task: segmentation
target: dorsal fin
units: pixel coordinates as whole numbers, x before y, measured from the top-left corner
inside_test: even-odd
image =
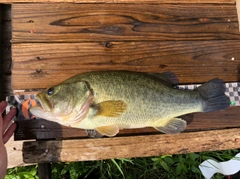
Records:
[[[179,84],[179,81],[177,77],[174,73],[170,72],[166,72],[162,73],[148,73],[148,74],[157,78],[168,83],[169,84],[174,86]]]

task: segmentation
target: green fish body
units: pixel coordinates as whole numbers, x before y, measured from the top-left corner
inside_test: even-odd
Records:
[[[46,90],[37,96],[43,107],[34,107],[29,110],[35,115],[68,126],[86,129],[92,129],[96,130],[101,134],[109,136],[115,136],[119,131],[119,129],[132,128],[152,127],[164,133],[178,133],[182,131],[186,128],[186,121],[176,117],[186,114],[196,112],[206,112],[220,110],[227,108],[230,104],[229,98],[224,93],[225,89],[222,80],[216,79],[210,81],[200,87],[196,90],[190,91],[181,90],[173,87],[173,75],[168,75],[171,73],[157,74],[152,74],[123,71],[106,71],[104,72],[92,72],[80,74],[69,79],[60,84]]]

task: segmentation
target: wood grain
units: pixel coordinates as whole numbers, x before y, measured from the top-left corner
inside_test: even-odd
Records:
[[[159,5],[141,4],[63,4],[33,4],[12,4],[13,31],[13,37],[12,41],[15,43],[30,42],[69,42],[118,41],[148,41],[171,40],[213,40],[230,39],[235,40],[240,39],[237,11],[235,5],[201,4],[161,4]]]
[[[10,138],[10,139],[5,145],[7,151],[8,157],[8,168],[18,167],[26,165],[23,161],[22,152],[23,142],[25,141],[14,141],[13,137]]]
[[[103,139],[88,139],[74,140],[31,142],[24,142],[23,147],[23,157],[25,163],[59,162],[80,161],[98,160],[116,158],[126,158],[139,157],[156,156],[170,154],[178,154],[194,152],[212,151],[219,150],[235,149],[240,148],[240,131],[238,127],[237,129],[218,130],[197,132],[185,133],[181,133],[177,135],[168,135],[164,134],[160,135],[133,136],[129,137],[101,138]]]
[[[240,30],[240,0],[236,0],[236,7],[238,16],[239,26],[239,32]]]
[[[38,164],[38,175],[39,179],[52,179],[52,175],[51,164],[49,163],[42,163]]]
[[[59,83],[68,78],[74,75],[88,71],[107,70],[125,70],[149,72],[154,72],[158,73],[170,71],[177,75],[181,83],[202,83],[216,77],[221,78],[226,81],[238,81],[240,78],[240,41],[180,41],[140,42],[118,42],[72,43],[43,43],[13,44],[12,54],[14,66],[12,72],[12,85],[14,90],[37,88],[46,88]],[[231,60],[233,56],[235,60]]]
[[[0,0],[0,3],[7,3],[5,4],[14,3],[53,3],[152,3],[156,4],[165,3],[203,3],[208,3],[213,4],[211,3],[224,4],[233,4],[237,1],[235,0]]]
[[[44,120],[26,120],[24,121],[17,121],[18,127],[15,133],[14,139],[17,140],[41,139],[58,139],[81,138],[85,138],[88,136],[84,130],[75,128],[71,128],[64,126],[62,126],[56,123]],[[224,111],[213,112],[209,113],[196,113],[193,115],[188,115],[181,117],[189,123],[185,132],[187,131],[200,130],[220,129],[227,128],[231,128],[240,127],[240,121],[238,113],[240,107],[231,107]],[[129,129],[121,130],[117,136],[124,136],[144,134],[159,134],[159,132],[152,128],[144,128],[142,129]]]

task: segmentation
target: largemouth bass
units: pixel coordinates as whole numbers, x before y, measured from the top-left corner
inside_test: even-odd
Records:
[[[164,133],[174,134],[183,131],[186,127],[186,121],[177,117],[186,114],[196,112],[207,112],[221,110],[228,108],[230,104],[229,97],[225,95],[224,81],[218,79],[214,79],[204,84],[195,90],[191,91],[187,91],[178,89],[173,85],[175,81],[171,73],[155,74],[151,74],[135,72],[121,71],[107,71],[103,72],[92,72],[80,74],[66,80],[58,85],[49,88],[36,95],[42,106],[33,107],[29,109],[33,115],[68,126],[85,129],[92,129],[97,130],[100,134],[108,136],[114,136],[118,133],[120,129],[134,128],[153,127],[157,130]]]

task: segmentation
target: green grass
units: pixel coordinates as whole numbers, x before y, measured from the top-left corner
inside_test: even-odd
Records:
[[[124,159],[116,159],[97,161],[84,162],[62,163],[58,163],[52,164],[52,173],[53,179],[57,179],[61,178],[66,179],[82,179],[95,178],[106,179],[110,178],[137,179],[135,178],[147,179],[151,178],[152,179],[182,179],[189,178],[204,179],[198,167],[202,161],[209,159],[213,159],[219,161],[226,161],[232,159],[240,151],[236,150],[228,150],[226,151],[208,152],[198,153],[194,153],[178,155],[167,155],[163,156],[142,158]],[[9,169],[7,174],[6,179],[37,179],[37,166],[36,165],[32,166],[15,168],[13,169]],[[221,179],[225,177],[220,174],[216,174],[212,179]]]

